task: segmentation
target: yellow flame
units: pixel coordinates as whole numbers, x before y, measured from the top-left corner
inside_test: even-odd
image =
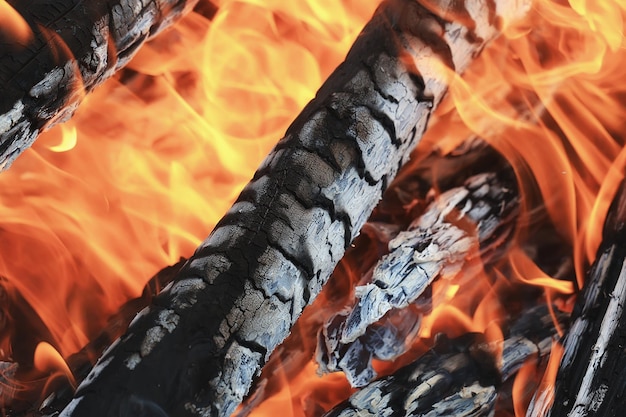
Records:
[[[35,349],[34,358],[34,365],[36,369],[42,372],[53,373],[60,372],[68,378],[71,384],[75,386],[75,379],[69,367],[61,355],[53,346],[46,342],[40,342]]]
[[[24,18],[5,0],[0,0],[0,40],[3,34],[6,38],[11,38],[15,40],[24,47],[32,38],[33,33],[30,27]]]
[[[72,150],[76,146],[78,138],[77,130],[75,125],[70,122],[63,124],[58,129],[61,134],[61,139],[59,144],[53,145],[49,145],[48,148],[50,151],[57,152],[66,152]]]

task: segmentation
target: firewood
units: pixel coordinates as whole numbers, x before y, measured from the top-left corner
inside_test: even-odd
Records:
[[[576,306],[572,314],[572,325],[563,342],[563,353],[556,378],[554,392],[541,392],[536,394],[527,415],[564,416],[622,416],[626,405],[626,355],[624,348],[626,337],[626,254],[626,182],[623,181],[609,209],[603,231],[603,241],[597,252],[596,260],[588,274],[584,290],[578,297]]]
[[[501,24],[524,15],[530,6],[528,0],[441,2],[441,16],[411,0],[392,0],[384,3],[364,30],[341,66],[334,72],[275,147],[225,217],[185,265],[175,283],[167,288],[132,322],[126,334],[107,349],[61,415],[65,417],[131,414],[229,416],[241,401],[272,351],[282,342],[305,307],[317,294],[373,209],[384,190],[421,137],[433,108],[442,100],[448,81],[446,67],[462,72],[488,41],[498,34]]]
[[[66,378],[56,378],[52,381],[47,380],[45,371],[36,370],[33,361],[35,349],[40,342],[46,342],[54,348],[59,348],[43,322],[32,307],[6,279],[0,276],[0,331],[3,336],[0,341],[0,408],[3,413],[12,417],[26,416],[28,417],[57,415],[72,399],[74,387],[73,382]],[[147,282],[141,295],[124,303],[114,315],[110,317],[105,328],[84,347],[67,358],[66,362],[74,380],[82,381],[90,371],[94,360],[101,355],[105,348],[123,333],[137,312],[149,304],[151,299],[166,285],[171,282],[186,260],[182,258],[175,264],[162,269]]]
[[[485,173],[473,176],[467,180],[463,186],[451,189],[438,196],[412,224],[389,242],[389,252],[374,266],[370,282],[356,287],[357,303],[350,309],[332,317],[319,334],[316,358],[321,373],[343,371],[353,387],[363,386],[376,376],[371,364],[373,358],[390,360],[404,353],[404,346],[411,341],[408,337],[419,329],[420,308],[408,311],[399,326],[387,324],[382,326],[373,325],[393,309],[404,309],[415,303],[427,303],[430,296],[420,298],[435,279],[443,279],[460,284],[471,281],[481,269],[475,261],[489,265],[491,255],[507,242],[514,228],[514,221],[519,211],[519,196],[516,192],[512,172],[503,170],[498,173]]]
[[[440,338],[433,348],[420,358],[390,375],[375,381],[353,394],[350,398],[326,413],[324,417],[379,416],[397,417],[402,416],[470,416],[475,417],[492,415],[498,388],[503,382],[515,375],[525,361],[533,356],[542,357],[550,352],[556,332],[547,306],[539,306],[528,311],[515,321],[506,340],[487,343],[481,334],[470,333],[455,339]],[[492,352],[502,350],[500,362],[492,356]],[[558,313],[561,326],[565,323],[565,314]]]
[[[9,4],[21,15],[30,29],[28,36],[17,37],[5,32],[0,32],[0,145],[0,169],[5,169],[26,149],[34,142],[39,133],[57,123],[69,118],[87,93],[127,64],[144,42],[176,21],[192,8],[198,0],[145,0],[141,2],[129,0],[83,1],[76,0],[30,1],[8,0]]]
[[[151,300],[167,285],[172,281],[186,260],[182,258],[175,264],[164,268],[158,272],[147,282],[141,296],[128,301],[109,319],[105,328],[85,346],[79,351],[67,358],[67,363],[76,381],[83,381],[92,369],[93,359],[99,357],[106,348],[125,331],[131,321],[138,311],[150,304]],[[11,404],[14,411],[11,416],[24,415],[28,417],[43,416],[52,417],[57,415],[71,400],[73,396],[73,387],[68,383],[54,388],[53,392],[45,398],[38,410],[27,410],[23,413]]]

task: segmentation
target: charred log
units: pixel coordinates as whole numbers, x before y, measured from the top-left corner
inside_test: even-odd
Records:
[[[83,1],[76,0],[28,1],[8,0],[9,4],[21,15],[30,29],[28,36],[20,37],[0,30],[0,151],[0,169],[5,169],[26,149],[31,146],[39,133],[53,125],[70,117],[86,94],[129,62],[139,48],[145,41],[173,23],[193,7],[197,0],[145,0],[140,2],[127,0]]]
[[[342,65],[332,75],[287,131],[228,213],[183,268],[176,282],[164,290],[131,324],[127,333],[107,350],[77,391],[76,397],[60,415],[64,416],[173,415],[229,416],[247,393],[253,379],[276,346],[284,340],[303,308],[313,300],[379,200],[383,192],[422,135],[433,108],[440,102],[447,86],[442,64],[461,72],[492,37],[497,35],[500,23],[525,13],[530,4],[525,1],[464,2],[467,7],[446,8],[440,16],[411,0],[395,0],[384,3],[358,39]]]
[[[67,363],[76,381],[83,381],[93,368],[93,363],[112,342],[124,333],[131,321],[139,311],[149,305],[152,300],[162,289],[173,281],[186,260],[182,258],[176,264],[163,268],[148,281],[141,296],[130,300],[123,304],[116,314],[110,317],[105,328],[82,349],[68,358]],[[72,400],[74,389],[69,383],[55,387],[54,391],[44,400],[38,410],[30,410],[26,413],[15,412],[10,415],[15,416],[23,414],[29,417],[42,416],[56,416]]]
[[[534,399],[527,415],[568,416],[622,416],[626,405],[626,355],[624,348],[626,340],[626,282],[626,182],[622,182],[609,210],[603,231],[603,241],[597,253],[596,259],[588,275],[585,288],[578,298],[576,307],[572,315],[572,325],[563,342],[563,354],[555,383],[554,392],[539,393]]]
[[[162,269],[147,282],[140,297],[129,300],[110,318],[103,330],[79,351],[68,357],[66,361],[72,377],[57,378],[47,380],[45,371],[36,370],[33,363],[34,351],[39,342],[45,342],[58,349],[54,340],[43,322],[27,301],[4,279],[0,277],[0,334],[4,335],[0,343],[0,350],[3,354],[0,363],[0,408],[3,414],[14,417],[25,416],[57,415],[72,399],[76,381],[82,381],[89,373],[94,362],[115,339],[122,335],[137,312],[148,305],[152,299],[161,289],[172,281],[186,260],[182,259],[175,264]]]
[[[365,385],[376,376],[371,364],[372,358],[391,360],[405,352],[405,346],[417,332],[422,311],[428,308],[431,294],[426,291],[435,279],[442,279],[459,284],[470,281],[481,271],[481,265],[489,265],[495,252],[502,250],[514,230],[514,220],[519,210],[519,200],[511,173],[504,170],[498,174],[490,173],[477,175],[468,179],[463,186],[446,191],[435,199],[421,216],[389,242],[389,253],[382,258],[373,269],[369,282],[356,288],[357,303],[350,309],[335,316],[327,323],[319,334],[316,358],[322,373],[343,371],[352,385],[356,387]],[[408,308],[401,319],[394,323],[393,314],[385,316],[389,311]],[[375,324],[383,318],[385,325]]]
[[[358,302],[349,316],[341,336],[342,343],[349,343],[364,333],[367,326],[377,321],[388,311],[394,308],[403,308],[416,300],[436,277],[451,280],[463,269],[469,269],[472,258],[476,258],[483,252],[485,264],[489,262],[490,255],[507,241],[513,230],[513,219],[518,211],[519,198],[511,181],[503,183],[497,174],[491,173],[471,177],[463,186],[445,192],[432,203],[425,213],[389,243],[390,252],[375,267],[371,283],[356,288]],[[472,274],[462,274],[468,280]]]
[[[524,362],[533,356],[542,357],[549,353],[556,331],[546,305],[529,310],[513,324],[506,339],[498,342],[486,342],[482,334],[470,333],[455,339],[440,337],[434,348],[412,363],[400,369],[393,374],[373,382],[358,391],[347,400],[328,412],[324,417],[379,416],[397,417],[404,416],[460,416],[475,417],[492,415],[499,386],[517,372]],[[499,349],[503,354],[498,361],[492,354]],[[558,314],[560,323],[565,324],[565,315]]]

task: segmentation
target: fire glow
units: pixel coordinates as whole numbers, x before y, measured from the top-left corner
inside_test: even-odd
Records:
[[[2,239],[0,255],[0,273],[36,312],[48,334],[40,336],[50,361],[40,369],[67,372],[50,350],[53,346],[63,358],[79,350],[101,330],[107,320],[126,299],[139,296],[148,278],[161,268],[190,255],[230,205],[274,143],[328,75],[341,61],[361,28],[373,12],[379,1],[223,1],[212,19],[193,13],[142,49],[126,71],[88,95],[73,119],[47,132],[2,176]],[[567,306],[575,286],[582,287],[585,272],[600,242],[603,219],[624,170],[622,84],[625,54],[622,7],[615,1],[536,1],[527,21],[511,29],[488,48],[462,78],[455,76],[447,96],[414,158],[413,167],[435,146],[450,151],[473,133],[485,138],[510,161],[522,185],[534,177],[547,214],[558,232],[572,247],[577,284],[548,277],[516,244],[507,256],[517,276],[507,278],[546,288],[546,298]],[[348,383],[337,374],[318,378],[310,361],[297,372],[286,364],[267,390],[269,398],[252,411],[256,417],[291,411],[292,416],[309,416],[340,401],[350,393]],[[465,295],[463,287],[443,290],[447,304],[437,307],[423,325],[422,337],[452,326],[451,336],[467,331],[484,331],[492,341],[503,336],[492,327],[494,308],[482,303],[475,309],[456,298]],[[528,122],[503,98],[503,91],[527,91],[527,108],[549,114],[556,126]],[[516,238],[521,242],[534,213],[527,211],[522,216]],[[484,299],[497,302],[497,285],[484,285]],[[354,283],[361,279],[346,264],[337,269]],[[1,338],[6,361],[14,357],[9,339]],[[528,200],[536,198],[530,185],[522,190]],[[323,293],[312,310],[333,297]],[[376,364],[380,374],[390,367]],[[418,342],[413,353],[426,349]],[[295,332],[315,332],[300,326]],[[515,383],[522,393],[524,380]],[[516,406],[518,416],[525,407]]]

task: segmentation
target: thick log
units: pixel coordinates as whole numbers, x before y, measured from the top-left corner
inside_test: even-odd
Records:
[[[430,417],[457,416],[475,417],[492,415],[498,388],[502,383],[516,374],[525,361],[533,356],[542,357],[549,353],[556,331],[546,305],[526,311],[511,327],[508,337],[503,341],[486,343],[481,334],[471,333],[456,339],[441,338],[431,350],[415,361],[390,375],[375,381],[353,394],[350,398],[329,411],[324,417],[426,416]],[[499,361],[491,354],[496,351],[501,351],[502,355]],[[565,322],[565,314],[557,314],[562,326]]]
[[[7,0],[8,4],[23,18],[27,33],[23,35],[0,30],[0,143],[0,169],[5,169],[26,149],[34,142],[39,133],[53,125],[69,118],[87,93],[127,64],[144,42],[170,25],[190,10],[198,0],[102,0],[94,1],[72,0],[37,0],[31,1]]]
[[[319,333],[316,359],[321,373],[343,371],[353,387],[364,386],[377,376],[370,364],[373,358],[390,360],[404,353],[406,344],[411,342],[410,335],[415,335],[419,328],[420,308],[406,309],[404,320],[393,320],[393,316],[387,317],[381,325],[374,325],[389,312],[421,304],[428,305],[431,296],[421,297],[434,280],[443,279],[460,284],[471,281],[481,269],[480,265],[490,265],[492,254],[505,246],[514,229],[514,220],[519,212],[519,198],[511,170],[503,170],[498,173],[485,173],[469,177],[463,186],[453,188],[439,195],[413,223],[389,242],[389,252],[375,266],[368,283],[356,287],[355,294],[358,300],[353,307],[332,317]]]
[[[622,416],[626,405],[626,353],[624,349],[626,341],[626,236],[626,182],[623,181],[609,209],[603,231],[603,241],[597,253],[596,259],[588,275],[584,290],[578,297],[576,306],[572,314],[572,325],[563,342],[563,353],[556,378],[554,392],[543,392],[536,395],[526,415],[565,416],[571,417],[580,416]]]
[[[531,5],[526,1],[491,1],[441,2],[441,16],[411,0],[395,0],[384,3],[364,30],[344,62],[323,85],[314,100],[305,107],[230,210],[186,264],[175,283],[167,288],[132,322],[127,333],[105,352],[61,416],[175,415],[228,416],[242,400],[258,372],[276,346],[283,341],[303,309],[317,294],[377,203],[384,190],[421,137],[433,108],[442,100],[448,80],[445,66],[461,72],[498,31],[502,23],[523,15]]]

